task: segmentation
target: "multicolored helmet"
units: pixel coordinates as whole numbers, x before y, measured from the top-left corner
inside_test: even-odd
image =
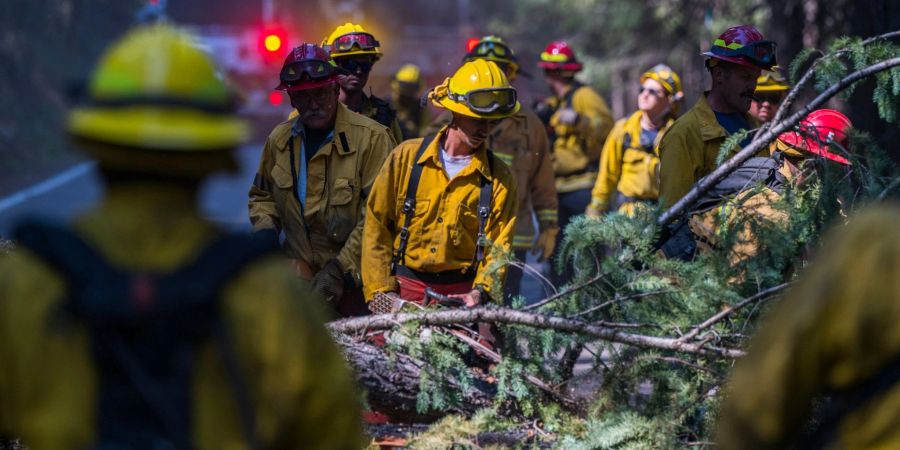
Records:
[[[304,43],[291,51],[286,58],[280,73],[280,84],[274,89],[282,91],[295,91],[313,89],[337,82],[338,69],[332,58],[323,48],[311,43]]]
[[[707,57],[707,67],[713,67],[717,61],[724,61],[751,68],[772,71],[777,67],[776,54],[776,43],[765,39],[761,32],[751,25],[740,25],[728,29],[719,36],[713,43],[709,51],[701,54]]]
[[[540,55],[539,67],[546,70],[553,70],[577,72],[583,69],[583,65],[576,57],[574,52],[567,42],[562,40],[558,40],[550,43]]]

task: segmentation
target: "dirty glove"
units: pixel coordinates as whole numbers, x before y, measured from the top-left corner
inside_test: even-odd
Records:
[[[343,275],[344,271],[340,263],[335,259],[328,260],[320,271],[313,277],[312,283],[313,289],[325,298],[328,302],[334,302],[338,300],[343,296],[344,290],[344,282]]]
[[[547,261],[554,252],[556,244],[556,237],[559,231],[559,228],[548,228],[541,231],[536,242],[531,251],[532,255],[537,255],[539,262]]]
[[[570,108],[566,108],[559,110],[557,117],[558,123],[566,125],[573,125],[577,122],[579,115],[574,109]]]

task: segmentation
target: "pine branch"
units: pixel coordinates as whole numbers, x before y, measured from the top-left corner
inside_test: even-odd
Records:
[[[530,305],[528,305],[522,308],[523,311],[530,311],[542,307],[567,295],[591,285],[603,278],[607,274],[603,273],[598,273],[597,275],[578,285],[552,295],[547,298]]]
[[[812,79],[816,69],[822,60],[844,55],[850,52],[850,48],[843,48],[830,55],[826,55],[815,60],[807,70],[798,82],[789,92],[785,99],[781,104],[772,121],[764,124],[762,129],[766,130],[771,124],[778,123],[782,120],[799,94]],[[868,38],[860,43],[864,46],[880,41],[889,39],[900,36],[900,30]]]
[[[726,307],[721,311],[695,327],[676,340],[679,342],[686,342],[696,337],[699,333],[724,319],[733,313],[748,305],[757,301],[767,299],[789,287],[792,283],[784,283],[765,290],[764,290],[737,303]]]
[[[757,153],[784,132],[789,130],[803,119],[812,111],[822,105],[832,97],[857,81],[874,74],[900,65],[900,57],[885,60],[849,74],[823,92],[803,108],[785,120],[778,123],[762,134],[760,138],[755,140],[694,185],[689,192],[661,215],[658,220],[659,226],[665,226],[675,218],[683,214],[693,205],[695,201],[748,159]]]
[[[585,335],[607,341],[631,345],[636,347],[678,351],[679,352],[731,358],[741,358],[745,353],[741,350],[707,346],[703,344],[680,343],[678,339],[625,333],[612,327],[595,325],[587,322],[505,308],[480,307],[466,310],[443,310],[434,312],[385,314],[338,320],[327,324],[331,332],[352,333],[365,329],[372,330],[393,328],[399,324],[414,322],[427,326],[444,326],[458,324],[469,324],[475,322],[485,322],[522,325],[542,329],[548,329]]]

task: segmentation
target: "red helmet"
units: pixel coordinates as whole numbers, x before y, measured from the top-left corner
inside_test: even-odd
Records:
[[[717,59],[748,67],[770,71],[774,70],[777,66],[776,57],[776,43],[765,39],[761,32],[750,25],[740,25],[726,30],[714,41],[709,51],[702,53],[702,55],[708,57],[707,64],[711,67]]]
[[[849,119],[841,112],[831,109],[822,109],[811,112],[793,131],[783,133],[777,138],[780,142],[792,148],[814,154],[849,166],[850,162],[845,157],[831,152],[829,148],[829,143],[834,143],[846,148],[848,144],[848,132],[852,125]]]
[[[282,91],[294,91],[312,89],[327,85],[337,81],[338,68],[327,51],[317,45],[309,43],[304,43],[291,51],[286,58],[280,73],[280,84],[274,89]]]
[[[575,72],[580,71],[583,67],[582,63],[578,61],[571,47],[565,41],[560,40],[551,42],[541,54],[540,57],[539,67],[546,70],[552,70],[571,71]]]

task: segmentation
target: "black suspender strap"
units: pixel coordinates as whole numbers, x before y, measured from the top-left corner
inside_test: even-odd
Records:
[[[493,183],[486,177],[482,176],[480,189],[479,202],[477,210],[477,214],[479,223],[478,228],[478,233],[476,241],[476,252],[473,261],[472,266],[473,270],[477,264],[484,260],[486,247],[485,236],[486,223],[491,211],[491,204]],[[493,162],[494,158],[493,153],[488,150],[487,155],[488,162],[492,177],[493,176],[494,166]]]
[[[397,249],[394,255],[391,266],[391,274],[396,273],[397,266],[403,264],[409,236],[409,228],[415,209],[416,195],[423,167],[422,165],[418,163],[427,148],[433,141],[436,135],[429,135],[424,137],[412,162],[405,198],[403,204],[402,212],[404,216],[404,221],[399,233],[400,241]]]

